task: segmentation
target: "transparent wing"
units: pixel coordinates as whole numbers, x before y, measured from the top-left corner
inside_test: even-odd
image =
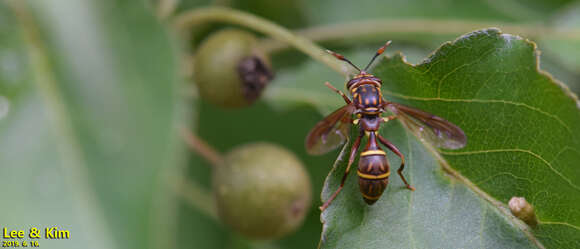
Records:
[[[402,122],[419,137],[427,140],[436,146],[441,148],[452,149],[459,149],[465,146],[467,142],[467,139],[463,131],[457,126],[442,118],[421,110],[390,102],[386,105],[388,109],[395,113]]]
[[[335,149],[339,146],[344,143],[344,142],[350,134],[350,128],[352,125],[352,114],[355,109],[353,105],[349,104],[335,111],[316,124],[308,134],[305,141],[306,150],[309,154],[318,155],[323,154]]]

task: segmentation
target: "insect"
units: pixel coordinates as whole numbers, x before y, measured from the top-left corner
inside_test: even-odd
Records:
[[[360,69],[342,55],[331,51],[327,51],[338,59],[346,62],[359,71],[357,75],[348,81],[346,87],[351,95],[351,99],[326,81],[326,86],[342,96],[346,104],[326,117],[314,126],[307,136],[305,142],[306,151],[311,154],[323,154],[337,148],[346,141],[352,125],[358,126],[359,134],[351,147],[347,167],[339,187],[333,194],[319,209],[325,210],[341,191],[343,187],[361,144],[362,137],[366,135],[369,140],[360,155],[357,172],[359,179],[359,188],[365,202],[369,205],[374,204],[381,196],[387,186],[390,170],[385,151],[380,148],[379,143],[383,145],[401,158],[401,164],[397,172],[408,190],[415,190],[404,177],[405,157],[395,145],[378,133],[381,124],[397,119],[401,120],[404,125],[420,137],[428,140],[438,147],[449,149],[458,149],[465,146],[467,139],[463,131],[455,125],[435,115],[413,108],[385,100],[382,95],[381,88],[382,80],[366,72],[376,58],[383,53],[391,41],[389,41],[378,50],[374,56],[363,70]],[[387,109],[395,115],[384,117],[381,116]],[[352,119],[355,114],[357,119]]]

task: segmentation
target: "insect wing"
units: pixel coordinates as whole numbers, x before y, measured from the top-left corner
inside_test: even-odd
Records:
[[[326,117],[314,126],[307,136],[305,142],[306,151],[310,154],[317,155],[323,154],[335,149],[342,144],[343,144],[350,134],[350,128],[352,125],[352,114],[355,110],[354,105],[350,104],[335,111]]]
[[[397,115],[409,129],[413,131],[418,137],[426,139],[438,147],[448,149],[459,149],[465,146],[467,142],[467,139],[464,133],[460,128],[448,121],[440,117],[434,115],[427,112],[395,103],[387,103],[387,108]]]

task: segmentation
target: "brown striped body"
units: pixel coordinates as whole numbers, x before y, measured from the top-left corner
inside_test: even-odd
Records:
[[[364,69],[360,69],[343,56],[331,51],[327,51],[338,59],[347,62],[360,72],[346,83],[346,87],[351,95],[351,99],[341,91],[326,82],[328,87],[342,96],[346,105],[332,113],[314,127],[307,136],[305,145],[308,151],[313,154],[321,154],[337,147],[348,138],[350,124],[357,125],[360,132],[354,141],[351,148],[347,166],[339,187],[319,209],[325,210],[341,191],[344,185],[360,146],[362,137],[366,135],[368,140],[364,149],[360,152],[357,173],[359,180],[359,187],[364,201],[369,205],[374,204],[382,195],[388,184],[390,169],[386,154],[380,147],[379,143],[385,146],[401,158],[401,165],[397,172],[408,189],[415,190],[412,186],[408,184],[402,173],[405,163],[403,154],[389,141],[378,133],[381,124],[399,117],[395,115],[381,117],[386,109],[400,106],[387,101],[383,98],[381,90],[382,80],[366,72],[366,71],[375,59],[384,52],[385,48],[389,45],[390,41],[380,48]],[[352,119],[352,114],[356,115],[357,119]],[[395,114],[400,113],[395,108]],[[409,107],[404,109],[411,110]]]
[[[375,132],[369,132],[369,141],[363,152],[361,152],[359,160],[357,172],[359,179],[359,183],[360,191],[365,202],[370,205],[374,204],[380,197],[388,185],[388,179],[390,172],[388,161],[384,151],[378,146],[375,135]]]
[[[383,111],[381,108],[383,100],[380,88],[381,84],[381,80],[373,76],[360,73],[360,77],[356,77],[347,85],[352,95],[354,104],[359,111],[360,121],[360,129],[368,135],[368,141],[366,146],[360,154],[357,173],[359,178],[359,185],[360,191],[365,202],[370,205],[374,204],[381,196],[388,184],[388,179],[390,172],[389,166],[385,152],[379,146],[377,140],[377,133],[382,121],[380,116]]]

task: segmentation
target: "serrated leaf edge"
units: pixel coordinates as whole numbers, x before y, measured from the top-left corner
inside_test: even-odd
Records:
[[[420,139],[418,139],[435,157],[444,171],[454,180],[463,184],[473,191],[482,198],[498,209],[512,224],[523,232],[526,237],[539,248],[546,249],[543,245],[535,236],[532,232],[530,227],[513,215],[506,204],[502,203],[486,193],[465,177],[453,169],[445,159],[441,155],[437,149],[427,142]],[[575,101],[577,108],[580,108],[580,102],[577,95],[572,92],[563,82],[557,80],[550,74],[540,68],[539,57],[540,52],[537,48],[536,43],[518,36],[508,34],[504,34],[517,37],[533,47],[536,63],[536,72],[547,77],[564,91],[564,93]],[[492,28],[474,31],[461,36],[454,40],[446,42],[432,52],[421,62],[416,65],[408,62],[405,57],[401,52],[398,53],[403,63],[413,67],[427,63],[436,55],[439,50],[446,46],[450,46],[461,40],[466,38],[478,32],[496,31],[499,35],[503,34],[500,29],[496,28]],[[343,161],[345,153],[350,144],[347,140],[327,177],[328,178],[332,172],[337,169],[338,165]],[[327,228],[324,218],[324,212],[322,212],[320,218],[323,227],[320,240],[317,248],[321,248],[322,243],[324,239],[323,237]],[[325,180],[324,189],[328,184]],[[402,126],[406,126],[400,120]]]
[[[452,168],[449,164],[441,155],[439,151],[426,141],[419,139],[421,142],[435,157],[444,171],[455,180],[464,184],[478,195],[495,207],[511,221],[513,225],[520,229],[537,247],[543,249],[545,248],[542,243],[538,240],[532,232],[529,226],[512,214],[507,205],[497,200],[482,190],[468,179]],[[459,37],[453,41],[449,41],[444,43],[438,48],[428,55],[429,56],[421,62],[417,64],[413,64],[408,62],[403,54],[399,53],[400,58],[403,63],[413,67],[430,62],[432,58],[436,55],[438,51],[447,46],[450,46],[461,40],[471,36],[476,33],[492,31],[496,31],[500,35],[509,35],[517,38],[532,46],[534,53],[536,65],[536,70],[539,74],[547,77],[564,91],[564,93],[575,101],[578,108],[580,109],[580,102],[577,95],[570,91],[567,85],[562,82],[557,80],[550,74],[540,68],[539,56],[540,52],[537,48],[537,44],[528,39],[524,39],[516,35],[505,34],[498,28],[491,28],[474,31],[466,34]],[[405,125],[401,122],[403,126]]]

